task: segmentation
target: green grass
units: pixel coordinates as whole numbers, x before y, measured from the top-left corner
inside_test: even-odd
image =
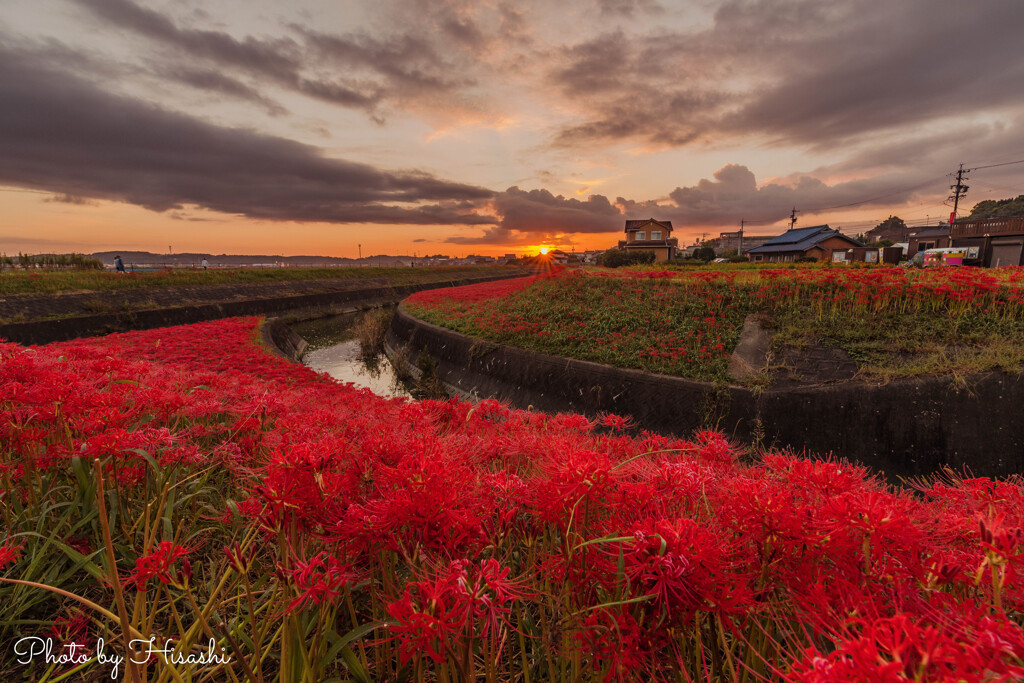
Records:
[[[756,313],[770,329],[776,362],[790,351],[823,347],[843,350],[857,365],[859,377],[873,381],[938,374],[964,375],[993,370],[1024,371],[1024,301],[1019,290],[1023,273],[974,270],[925,272],[890,269],[831,269],[827,268],[765,269],[733,267],[702,271],[678,271],[651,278],[624,270],[612,276],[595,270],[543,279],[513,293],[486,300],[433,297],[406,304],[413,315],[471,336],[550,354],[704,381],[732,383],[728,365],[746,317]],[[762,388],[770,382],[772,373],[762,373],[751,381]]]
[[[295,268],[198,270],[188,269],[127,273],[99,271],[47,271],[41,272],[7,271],[0,274],[0,296],[91,291],[119,291],[171,287],[321,280],[336,282],[340,280],[384,279],[394,284],[406,284],[510,272],[507,266],[445,266],[440,267],[392,268]]]
[[[1024,319],[991,315],[979,310],[953,317],[941,312],[918,311],[911,315],[897,315],[890,312],[864,311],[857,316],[834,312],[830,315],[820,315],[805,306],[789,305],[772,312],[773,347],[777,352],[786,347],[799,348],[815,343],[841,349],[854,360],[865,378],[883,381],[899,378],[939,374],[969,374],[992,370],[1021,371],[1024,367]]]

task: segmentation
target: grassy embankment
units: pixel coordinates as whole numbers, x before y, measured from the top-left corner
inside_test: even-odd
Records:
[[[310,268],[226,269],[201,270],[187,269],[123,273],[104,271],[51,271],[37,272],[11,271],[0,273],[0,296],[20,294],[34,294],[91,291],[121,291],[168,287],[189,287],[207,285],[270,283],[309,280],[350,280],[384,278],[397,284],[401,284],[457,278],[471,275],[507,272],[507,266],[446,266],[440,267],[392,268]]]
[[[925,271],[894,268],[814,268],[786,269],[725,268],[716,270],[579,271],[510,284],[419,293],[406,305],[414,315],[465,334],[546,353],[705,381],[727,382],[729,361],[747,317],[756,314],[772,335],[770,370],[752,381],[760,385],[770,382],[772,374],[787,371],[782,360],[787,351],[816,346],[838,348],[857,363],[862,377],[878,381],[937,373],[963,374],[996,369],[1016,371],[1024,368],[1024,350],[1018,342],[1024,334],[1024,269],[942,269]]]

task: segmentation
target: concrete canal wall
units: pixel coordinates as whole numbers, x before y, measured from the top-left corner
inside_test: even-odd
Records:
[[[34,313],[47,312],[50,318],[0,324],[0,338],[23,344],[42,344],[136,329],[145,329],[186,324],[228,317],[254,315],[281,315],[287,313],[304,312],[305,317],[322,317],[355,307],[368,307],[393,303],[420,290],[455,286],[524,276],[524,271],[510,269],[510,273],[413,284],[397,285],[380,282],[358,286],[351,282],[332,286],[330,281],[313,281],[262,286],[249,284],[217,287],[217,301],[196,301],[203,293],[183,292],[177,294],[171,290],[78,294],[61,294],[46,296],[12,297],[5,301],[4,313],[19,312],[19,302],[29,318],[37,317]],[[134,303],[119,310],[119,302],[130,295],[160,302],[164,305],[137,308]],[[91,305],[108,310],[82,315],[83,305]],[[303,286],[320,291],[301,293]]]
[[[412,364],[424,349],[437,361],[439,378],[461,395],[480,398],[493,397],[518,407],[558,412],[572,411],[591,416],[607,413],[633,416],[640,426],[661,433],[685,435],[697,428],[712,426],[745,441],[755,440],[766,446],[787,446],[821,456],[834,455],[881,469],[891,476],[909,476],[934,472],[946,464],[958,472],[966,467],[977,476],[1000,476],[1024,472],[1024,377],[996,372],[963,377],[938,376],[899,380],[880,385],[854,380],[818,385],[761,390],[732,385],[717,385],[541,354],[471,338],[417,319],[398,306],[389,331],[388,344],[392,351],[402,349]]]

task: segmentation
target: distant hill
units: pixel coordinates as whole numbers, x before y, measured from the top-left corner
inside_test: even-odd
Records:
[[[198,267],[204,258],[208,261],[210,267],[231,267],[276,266],[307,267],[382,266],[387,267],[408,266],[414,262],[420,263],[425,260],[408,256],[374,256],[361,259],[353,259],[341,257],[308,256],[254,255],[191,253],[159,254],[142,251],[103,251],[91,255],[111,267],[115,256],[120,255],[126,266],[186,267],[193,266]]]

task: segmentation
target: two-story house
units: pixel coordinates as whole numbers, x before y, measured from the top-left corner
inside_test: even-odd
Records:
[[[626,220],[625,225],[626,239],[618,243],[618,248],[630,251],[650,251],[655,253],[655,262],[665,262],[675,257],[678,246],[678,239],[670,237],[673,227],[670,221],[661,221],[651,218],[642,220]]]

